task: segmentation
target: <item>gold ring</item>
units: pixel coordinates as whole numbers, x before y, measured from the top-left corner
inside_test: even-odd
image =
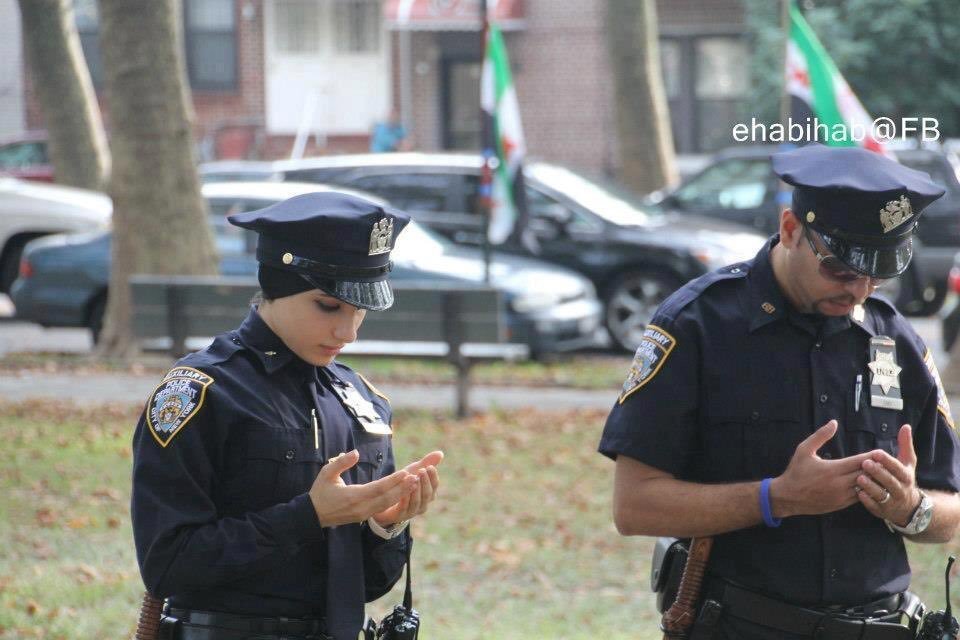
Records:
[[[882,498],[878,501],[878,504],[883,504],[890,500],[891,495],[889,491],[890,490],[884,489],[884,494]]]

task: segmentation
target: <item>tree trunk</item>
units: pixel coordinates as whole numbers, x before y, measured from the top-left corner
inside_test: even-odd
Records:
[[[135,350],[130,327],[131,311],[128,277],[136,273],[189,275],[217,273],[217,258],[194,160],[188,88],[185,79],[179,23],[181,6],[178,0],[154,0],[138,2],[134,11],[127,0],[99,0],[102,58],[112,125],[111,144],[115,164],[109,191],[114,203],[111,277],[105,324],[98,351],[103,356],[127,356]]]
[[[105,189],[110,165],[110,157],[99,108],[82,51],[75,22],[72,0],[19,0],[27,60],[48,133],[48,146],[57,182],[68,185],[101,191]]]
[[[655,0],[609,0],[607,6],[610,53],[614,78],[616,119],[620,154],[620,177],[625,184],[640,193],[646,193],[677,182],[674,147],[666,98],[660,68]]]

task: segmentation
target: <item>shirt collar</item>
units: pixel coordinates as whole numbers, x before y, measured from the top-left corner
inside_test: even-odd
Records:
[[[263,366],[266,373],[271,374],[291,363],[304,367],[310,366],[293,353],[260,316],[256,306],[251,306],[246,318],[236,332],[238,338],[244,346],[257,355]]]
[[[748,275],[749,291],[746,302],[750,323],[750,333],[765,325],[788,316],[792,317],[796,324],[825,338],[847,329],[852,325],[856,325],[872,336],[876,335],[876,328],[871,315],[867,311],[866,305],[862,305],[859,312],[855,309],[849,316],[825,316],[819,329],[814,328],[812,323],[804,321],[801,314],[794,309],[784,295],[774,275],[771,259],[772,248],[779,242],[779,233],[767,241],[754,259]]]
[[[772,249],[779,241],[779,234],[776,234],[765,243],[753,260],[747,276],[748,287],[745,299],[746,311],[750,320],[750,333],[765,325],[783,318],[788,308],[789,304],[782,292],[775,278],[770,258]]]

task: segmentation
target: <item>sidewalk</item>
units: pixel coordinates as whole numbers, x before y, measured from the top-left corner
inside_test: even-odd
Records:
[[[103,373],[78,375],[62,373],[51,374],[40,371],[31,371],[13,375],[0,375],[0,400],[13,402],[39,398],[83,404],[101,404],[105,402],[128,403],[143,403],[159,382],[160,376],[154,373],[142,376],[114,373]],[[513,409],[527,407],[561,410],[594,408],[609,409],[614,403],[618,390],[588,390],[564,388],[543,388],[503,387],[472,385],[470,396],[470,407],[474,410],[488,410],[494,408]],[[420,385],[378,384],[379,389],[389,397],[394,408],[411,408],[453,410],[455,398],[453,385]]]

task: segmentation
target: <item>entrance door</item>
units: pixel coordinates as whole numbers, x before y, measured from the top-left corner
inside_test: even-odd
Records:
[[[480,93],[481,63],[473,58],[449,58],[444,60],[442,70],[443,130],[443,149],[456,150],[478,150],[481,145]]]

